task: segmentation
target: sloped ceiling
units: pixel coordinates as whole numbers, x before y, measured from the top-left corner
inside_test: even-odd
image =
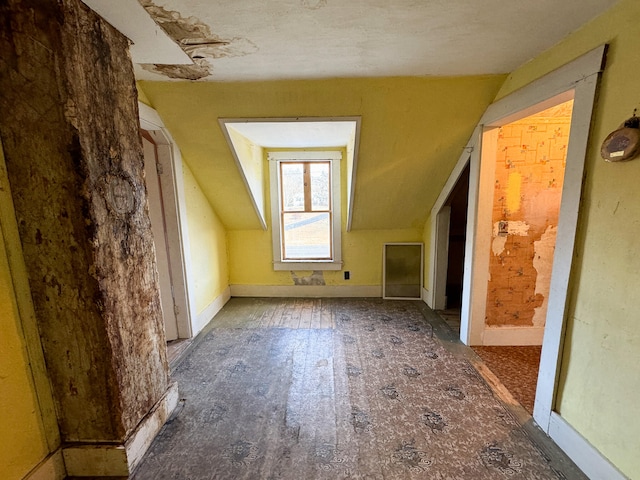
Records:
[[[218,124],[218,118],[361,116],[361,132],[352,227],[358,229],[421,228],[437,196],[477,122],[508,73],[551,46],[614,4],[616,0],[539,0],[532,2],[505,0],[394,0],[284,0],[274,1],[252,0],[140,0],[135,9],[142,7],[192,62],[185,65],[183,59],[150,61],[148,55],[132,52],[140,88],[168,126],[205,194],[228,229],[252,229],[261,227],[249,194]],[[132,0],[85,0],[109,20],[109,8],[121,10]],[[136,36],[144,31],[110,20],[136,44]]]
[[[260,229],[260,224],[217,118],[306,117],[361,116],[361,127],[352,223],[352,229],[422,228],[428,213],[451,169],[458,159],[474,127],[504,79],[503,75],[475,77],[348,79],[257,82],[141,82],[140,86],[153,106],[158,110],[207,196],[225,225],[232,229]]]

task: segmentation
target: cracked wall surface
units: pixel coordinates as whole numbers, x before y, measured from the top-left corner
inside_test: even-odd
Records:
[[[563,182],[570,123],[572,101],[532,117],[502,127],[498,137],[497,159],[493,213],[493,233],[489,272],[490,276],[487,295],[486,324],[490,326],[544,326]]]

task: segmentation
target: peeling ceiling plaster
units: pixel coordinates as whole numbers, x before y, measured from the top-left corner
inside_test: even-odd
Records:
[[[139,0],[145,9],[168,34],[196,62],[193,68],[154,68],[152,64],[165,63],[159,59],[149,62],[154,47],[140,47],[144,52],[144,61],[135,58],[137,78],[146,80],[193,79],[220,81],[435,75],[444,76],[507,73],[551,47],[580,26],[612,6],[617,0],[538,0],[534,1],[494,0],[394,0],[283,0],[275,1],[253,0]],[[121,15],[124,3],[136,0],[87,0],[93,5],[100,4],[100,12],[109,21],[109,12]],[[150,28],[140,21],[138,29]]]
[[[228,230],[260,229],[260,223],[230,149],[216,121],[220,118],[244,118],[362,116],[362,126],[353,204],[353,230],[422,228],[434,201],[484,109],[493,100],[505,77],[485,74],[511,72],[614,4],[616,0],[483,0],[349,0],[216,0],[85,0],[100,5],[100,13],[134,42],[134,48],[142,45],[136,38],[144,34],[141,21],[139,30],[119,27],[107,10],[121,10],[127,2],[155,17],[155,35],[169,41],[193,63],[182,64],[153,57],[154,49],[131,49],[140,88],[162,117],[212,206]]]
[[[151,63],[183,65],[193,63],[192,58],[168,36],[164,32],[136,0],[81,0],[88,6],[104,18],[123,34],[131,40],[130,52],[134,63]]]

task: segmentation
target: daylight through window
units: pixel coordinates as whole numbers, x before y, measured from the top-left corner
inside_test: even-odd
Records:
[[[341,238],[340,161],[342,157],[342,151],[275,151],[268,152],[270,185],[273,250],[273,264],[275,270],[338,270],[342,269]]]
[[[331,166],[331,162],[327,161],[315,161],[311,162],[280,162],[280,182],[282,245],[282,260],[331,260],[333,255],[332,238]]]

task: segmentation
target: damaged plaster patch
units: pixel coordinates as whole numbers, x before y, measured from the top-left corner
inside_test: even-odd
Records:
[[[508,236],[508,235],[527,236],[530,227],[526,222],[520,221],[499,221],[494,223],[493,230],[492,251],[495,256],[501,255],[504,251]]]
[[[557,233],[557,226],[548,226],[539,240],[534,242],[534,252],[533,265],[537,273],[535,290],[535,294],[545,296],[541,305],[535,309],[533,320],[533,326],[544,326],[545,324],[552,269]]]
[[[154,73],[158,73],[174,79],[197,80],[211,75],[211,65],[206,62],[197,62],[195,60],[193,65],[171,65],[149,64],[141,64],[141,67],[146,70]]]
[[[505,227],[504,223],[507,223],[506,228],[507,235],[527,236],[530,228],[530,225],[523,221],[510,221],[506,222],[502,221],[498,221],[493,224],[493,236],[495,237],[504,231]]]
[[[500,235],[495,237],[494,238],[492,244],[492,251],[495,256],[497,256],[501,255],[504,251],[507,239],[507,236]]]
[[[323,271],[313,271],[311,275],[307,276],[299,276],[293,271],[291,271],[291,277],[295,285],[298,286],[320,285],[322,286],[326,285],[324,277]]]
[[[190,57],[194,61],[194,65],[173,65],[141,64],[142,68],[148,71],[165,75],[171,78],[194,80],[206,77],[211,75],[212,65],[211,60],[226,57],[244,56],[255,52],[259,49],[254,43],[243,37],[223,38],[213,33],[208,25],[193,17],[183,18],[180,12],[168,10],[155,4],[149,0],[140,0],[141,4],[155,21]]]

